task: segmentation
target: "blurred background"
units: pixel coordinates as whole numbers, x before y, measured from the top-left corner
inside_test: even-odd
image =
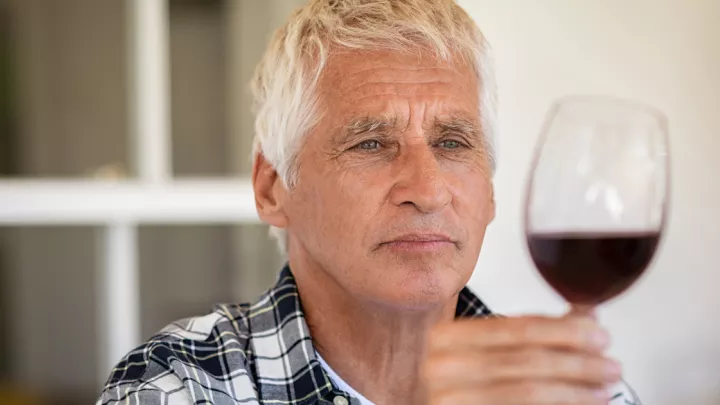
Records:
[[[249,174],[253,127],[246,85],[271,33],[300,1],[146,0],[0,0],[0,170],[6,182],[22,180],[52,187],[62,180],[97,178],[144,180],[150,170],[149,182],[159,183],[152,169],[138,167],[136,152],[146,146],[136,136],[146,130],[135,128],[137,100],[147,89],[136,90],[137,40],[142,48],[158,31],[132,33],[157,15],[155,4],[165,4],[165,29],[168,112],[167,153],[153,153],[171,163],[170,173],[161,174],[162,182],[185,179],[229,181],[224,188],[247,187],[244,182],[230,183]],[[109,292],[103,288],[106,258],[104,222],[46,224],[29,220],[0,227],[0,376],[14,392],[29,392],[45,404],[93,404],[113,360],[105,360],[103,303]],[[267,236],[267,228],[252,221],[237,223],[216,221],[185,223],[149,220],[135,224],[137,292],[139,330],[131,338],[144,340],[175,319],[209,312],[215,302],[252,300],[272,283],[282,264],[274,244]],[[57,193],[67,197],[75,192],[93,193],[91,186],[69,184]],[[152,61],[161,61],[162,55],[151,55]],[[137,13],[151,13],[144,21]],[[158,87],[151,76],[149,87]],[[144,192],[140,186],[129,194]],[[157,114],[158,108],[145,106]]]
[[[253,125],[247,83],[270,35],[303,0],[0,0],[0,404],[93,404],[112,364],[126,351],[175,319],[206,313],[218,302],[252,300],[272,283],[283,262],[263,225],[256,222],[248,180]],[[466,0],[460,2],[478,22],[495,49],[501,105],[499,166],[496,178],[498,216],[489,231],[472,285],[494,310],[509,314],[563,312],[564,304],[536,275],[525,249],[520,212],[531,155],[545,113],[555,98],[574,93],[606,94],[638,99],[662,109],[669,116],[673,166],[672,210],[667,234],[653,266],[633,289],[601,310],[601,319],[614,336],[613,354],[624,362],[626,376],[647,405],[720,405],[720,299],[716,294],[720,281],[720,181],[720,122],[720,0]]]

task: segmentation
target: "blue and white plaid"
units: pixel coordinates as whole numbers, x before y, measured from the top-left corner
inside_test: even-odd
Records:
[[[268,291],[254,304],[219,305],[213,312],[205,316],[183,320],[169,325],[147,342],[131,352],[113,370],[97,404],[102,405],[189,405],[193,404],[226,405],[249,404],[331,405],[341,403],[359,405],[359,401],[338,389],[331,381],[316,356],[309,330],[301,308],[297,286],[290,270],[287,266],[282,271],[276,285]],[[460,294],[456,312],[457,317],[486,317],[492,315],[491,311],[466,287]],[[611,405],[633,404],[624,390],[618,392]]]

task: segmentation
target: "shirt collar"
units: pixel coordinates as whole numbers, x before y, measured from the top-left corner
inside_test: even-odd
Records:
[[[249,321],[250,336],[255,331],[268,331],[268,338],[275,337],[282,350],[288,353],[283,365],[283,379],[289,381],[288,388],[290,398],[296,398],[293,404],[302,405],[332,403],[335,396],[344,394],[334,386],[317,358],[308,326],[301,305],[297,284],[290,268],[287,264],[282,270],[275,286],[266,293],[250,308]],[[493,314],[477,296],[466,287],[460,291],[455,318],[486,317]],[[257,370],[258,380],[265,378],[262,370]]]

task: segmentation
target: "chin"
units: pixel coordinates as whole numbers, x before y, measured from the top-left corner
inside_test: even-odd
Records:
[[[459,291],[464,287],[466,279],[451,267],[443,266],[396,266],[383,267],[387,269],[393,269],[376,275],[368,280],[368,288],[377,301],[381,301],[389,305],[410,309],[418,310],[434,308],[445,305],[456,296]]]

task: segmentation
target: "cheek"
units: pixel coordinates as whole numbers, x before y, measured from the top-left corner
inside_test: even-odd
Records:
[[[452,183],[453,193],[455,196],[455,209],[460,217],[478,226],[485,227],[492,220],[494,206],[493,197],[492,184],[488,176],[484,174],[473,173],[467,176],[460,176]]]
[[[375,179],[344,172],[342,173],[319,173],[306,176],[299,182],[291,197],[288,215],[291,223],[300,233],[304,230],[310,230],[312,234],[302,236],[313,238],[324,239],[332,238],[333,245],[343,244],[344,240],[351,240],[355,242],[362,238],[380,207],[382,200],[380,186]]]
[[[339,173],[325,180],[327,185],[323,191],[327,202],[333,204],[332,208],[328,207],[328,210],[333,212],[336,217],[334,221],[344,227],[343,232],[347,234],[353,234],[355,238],[360,237],[370,225],[380,211],[385,194],[382,176],[373,176],[370,171],[359,173],[353,170]]]

